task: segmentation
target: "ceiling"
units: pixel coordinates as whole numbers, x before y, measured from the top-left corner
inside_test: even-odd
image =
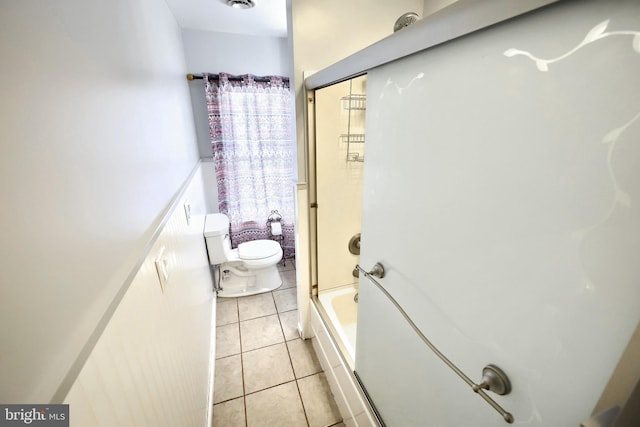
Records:
[[[226,0],[165,0],[177,20],[180,27],[184,29],[190,29],[259,36],[286,37],[287,33],[286,22],[286,0],[253,0],[256,6],[251,9],[235,9],[226,5]]]

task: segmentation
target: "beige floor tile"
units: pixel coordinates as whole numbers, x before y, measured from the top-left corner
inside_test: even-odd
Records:
[[[273,295],[278,312],[283,312],[292,310],[297,308],[297,287],[288,289],[273,291]]]
[[[216,327],[216,358],[221,358],[240,353],[241,351],[240,343],[239,326],[240,325],[237,323]]]
[[[296,384],[294,381],[287,383],[252,394],[246,396],[247,427],[301,427],[307,425],[306,419]]]
[[[248,296],[239,299],[238,302],[239,320],[241,321],[270,315],[276,313],[276,309],[273,297],[270,292]]]
[[[284,271],[295,270],[295,258],[290,258],[292,259],[286,259],[286,262],[284,262],[284,266],[282,261],[277,264],[278,269],[280,272]]]
[[[329,387],[324,373],[320,373],[297,380],[298,385],[310,427],[322,427],[335,424],[343,420],[342,419]]]
[[[283,312],[278,314],[282,327],[285,338],[287,341],[300,338],[298,331],[298,310],[293,310],[291,311]]]
[[[221,297],[216,304],[216,326],[221,326],[229,324],[238,322],[238,306],[237,299],[233,299],[225,301],[219,301],[223,299]]]
[[[280,274],[283,282],[279,290],[287,289],[296,287],[296,271],[294,270],[288,270],[286,271],[282,271]]]
[[[244,398],[242,397],[214,405],[213,410],[213,426],[228,427],[246,427],[245,414]]]
[[[300,378],[321,372],[322,368],[313,348],[311,340],[296,339],[286,342],[291,358],[291,360],[296,378]]]
[[[267,316],[240,322],[240,329],[242,348],[243,351],[248,351],[267,346],[279,343],[284,342],[284,337],[279,320],[278,315]]]
[[[243,366],[245,389],[245,393],[251,393],[281,384],[294,380],[294,374],[286,345],[282,343],[243,353]]]
[[[243,396],[244,392],[242,373],[242,363],[240,355],[236,355],[225,358],[216,360],[215,365],[214,390],[214,403],[217,403]]]

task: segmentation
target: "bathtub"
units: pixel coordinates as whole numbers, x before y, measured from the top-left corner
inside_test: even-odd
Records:
[[[379,427],[383,424],[377,419],[376,415],[354,373],[355,344],[357,323],[357,304],[353,299],[357,291],[353,286],[348,286],[322,292],[310,303],[310,325],[313,336],[312,343],[316,354],[325,374],[332,393],[343,417],[343,423],[348,427]]]
[[[356,341],[357,319],[357,304],[354,300],[357,290],[352,286],[348,286],[321,292],[318,296],[319,301],[340,342],[345,357],[352,368],[355,358]]]

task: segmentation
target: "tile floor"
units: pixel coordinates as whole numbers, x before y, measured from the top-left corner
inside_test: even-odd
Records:
[[[217,298],[216,358],[213,419],[214,427],[305,427],[344,426],[340,415],[310,341],[300,339],[297,330],[297,304],[294,262],[287,259],[286,266],[278,265],[284,284],[276,290],[268,293],[239,298]]]

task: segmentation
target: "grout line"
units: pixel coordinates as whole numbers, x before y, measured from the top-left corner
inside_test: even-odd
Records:
[[[307,414],[307,412],[304,401],[301,394],[298,382],[299,381],[295,380],[296,386],[300,400],[300,401],[302,405],[305,418],[307,422],[307,426],[310,426],[309,418]]]
[[[291,366],[294,378],[294,380],[298,380],[297,375],[295,368],[293,364],[293,359],[291,355],[290,349],[287,341],[285,341],[285,347],[287,351],[287,354],[289,358],[290,366]]]
[[[236,307],[238,319],[238,335],[240,350],[241,372],[242,387],[243,391],[242,397],[244,413],[245,417],[245,427],[248,427],[247,404],[246,399],[246,389],[244,373],[244,356],[243,358],[244,352],[242,342],[242,329],[240,326],[240,321],[239,302],[236,297]]]
[[[274,306],[276,310],[276,314],[280,313],[279,312],[277,303],[274,295],[274,291],[270,291],[271,296]]]
[[[324,372],[325,371],[321,370],[320,371],[310,374],[302,376],[295,379],[298,380],[305,379],[311,377],[315,375],[324,374]],[[325,375],[326,377],[326,374]]]
[[[245,417],[245,427],[248,427],[247,407],[246,396],[246,388],[244,374],[244,360],[243,353],[242,351],[240,355],[241,359],[241,373],[242,381],[243,393],[242,397],[243,401],[243,406]]]
[[[248,425],[247,408],[246,395],[244,395],[242,396],[244,412],[245,416],[245,427],[248,427]]]
[[[276,312],[277,313],[268,314],[255,317],[249,319],[241,320],[240,319],[240,323],[244,323],[245,322],[254,320],[258,319],[275,315],[280,314]]]
[[[241,399],[241,398],[244,399],[245,395],[242,395],[234,397],[215,403],[213,406],[216,406],[225,403],[227,403],[234,400]]]
[[[291,367],[294,374],[294,379],[296,387],[303,410],[304,415],[307,423],[307,426],[310,426],[309,416],[308,418],[307,412],[304,401],[301,394],[298,382],[295,371],[293,368],[293,365],[291,355],[287,344],[285,343],[287,350],[287,354],[288,354]]]
[[[280,327],[285,344],[285,346],[287,341],[286,336],[284,330],[284,329],[281,318],[280,317],[280,313],[278,313],[278,322],[279,320]],[[289,351],[287,345],[287,352]],[[294,372],[294,376],[295,378],[295,374]]]
[[[231,358],[232,357],[236,357],[240,355],[242,353],[237,353],[235,354],[229,355],[216,359],[216,361],[221,361],[225,359]]]
[[[284,341],[280,342],[278,342],[276,343],[270,344],[257,348],[245,351],[242,353],[244,354],[257,351],[260,350],[267,349],[265,348],[271,347],[282,344],[285,344],[286,346],[286,342]]]
[[[308,426],[310,426],[309,418],[307,412],[304,401],[301,394],[297,378],[297,375],[293,366],[293,364],[290,350],[287,343],[285,337],[285,346],[287,350],[287,354],[289,358],[290,365],[294,376],[295,385],[298,392],[299,397],[301,405],[302,405],[303,411],[307,425]],[[284,335],[284,330],[283,332],[283,337]],[[281,323],[281,327],[282,329],[282,325]]]
[[[244,397],[253,395],[271,389],[296,381],[294,378],[293,380],[291,380],[276,384],[266,387],[262,389],[251,392],[245,395],[244,396]]]

